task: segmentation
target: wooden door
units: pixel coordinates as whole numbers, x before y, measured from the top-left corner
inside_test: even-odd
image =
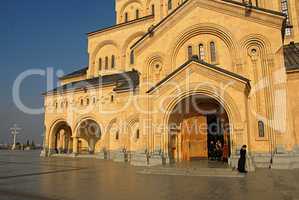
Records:
[[[207,135],[207,118],[204,116],[197,116],[195,117],[189,118],[184,120],[182,124],[182,159],[185,160],[189,160],[193,158],[208,158],[208,154]]]

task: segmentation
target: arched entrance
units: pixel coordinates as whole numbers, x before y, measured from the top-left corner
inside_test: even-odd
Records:
[[[85,119],[79,123],[79,125],[77,129],[77,133],[76,135],[78,139],[78,143],[76,148],[78,149],[78,153],[83,154],[85,153],[92,154],[95,152],[95,146],[97,142],[101,139],[101,129],[98,123],[95,121],[91,119]]]
[[[52,129],[51,134],[51,141],[50,148],[53,153],[60,154],[67,154],[72,153],[73,150],[72,145],[72,131],[70,126],[65,121],[61,121],[57,123],[56,123]]]
[[[169,134],[168,143],[168,149],[170,160],[173,162],[202,160],[212,160],[224,162],[227,162],[230,156],[231,152],[230,125],[228,115],[224,107],[218,101],[211,97],[201,94],[193,94],[183,99],[176,104],[169,116],[168,125]]]

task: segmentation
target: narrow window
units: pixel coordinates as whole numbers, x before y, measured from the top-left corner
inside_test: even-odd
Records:
[[[130,54],[130,64],[134,64],[134,51],[132,50]]]
[[[201,44],[199,46],[199,58],[200,60],[204,60],[205,54],[204,50],[204,46],[205,45]]]
[[[99,58],[99,71],[103,70],[102,69],[102,58]]]
[[[119,140],[119,131],[117,131],[116,134],[115,139],[118,140]]]
[[[68,101],[66,101],[65,104],[66,108],[68,108]]]
[[[154,15],[155,15],[155,5],[153,5],[155,4],[151,5],[151,14]]]
[[[136,134],[136,139],[139,139],[140,137],[140,131],[141,130],[137,129]]]
[[[65,103],[61,102],[61,108],[63,108],[64,104]]]
[[[110,100],[112,104],[114,101],[114,97],[115,96],[111,95],[111,99]]]
[[[210,49],[211,63],[215,63],[217,59],[216,56],[216,49],[215,42],[211,42],[210,45]]]
[[[192,57],[193,51],[192,46],[188,46],[188,59],[191,59]]]
[[[84,102],[82,98],[80,101],[80,105],[83,106]]]
[[[86,100],[86,104],[89,105],[90,102],[88,97]]]
[[[93,104],[97,103],[96,102],[96,98],[94,96],[93,100]]]
[[[128,13],[126,11],[125,16],[125,22],[128,22]]]
[[[139,10],[137,8],[136,13],[136,19],[139,19]]]
[[[287,17],[287,26],[291,24],[290,22],[289,9],[288,4],[288,0],[281,0],[281,12],[285,14]],[[291,28],[289,27],[288,26],[285,30],[285,34],[286,36],[290,36],[291,34]]]
[[[264,122],[263,121],[259,121],[258,123],[259,137],[265,137],[265,129]]]
[[[56,110],[58,107],[58,103],[56,101],[55,106]]]
[[[106,55],[105,60],[105,68],[107,71],[108,67],[108,57]]]
[[[168,10],[171,10],[172,8],[172,0],[168,0]]]
[[[115,67],[115,57],[116,56],[112,55],[111,60],[111,68],[114,69]]]

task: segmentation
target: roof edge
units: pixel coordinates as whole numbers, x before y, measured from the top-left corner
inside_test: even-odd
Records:
[[[228,71],[215,65],[210,64],[198,59],[198,57],[197,56],[193,56],[192,58],[183,64],[160,81],[146,92],[148,94],[152,92],[158,87],[162,84],[170,79],[177,73],[183,69],[188,65],[193,62],[198,63],[196,64],[201,64],[211,69],[214,69],[220,72],[238,79],[246,83],[246,84],[250,89],[250,80],[240,75],[233,72]]]
[[[60,80],[65,80],[67,79],[76,77],[81,76],[87,73],[88,67],[86,67],[81,69],[80,69],[68,74],[58,78]],[[78,72],[78,74],[72,74],[75,73]],[[84,69],[84,73],[83,71]],[[80,72],[81,71],[83,72]]]
[[[154,18],[154,15],[148,15],[143,17],[142,17],[138,19],[136,19],[126,22],[113,25],[105,28],[99,29],[98,30],[86,33],[88,36],[92,36],[97,34],[102,33],[107,31],[116,29],[122,27],[133,24],[143,21]]]

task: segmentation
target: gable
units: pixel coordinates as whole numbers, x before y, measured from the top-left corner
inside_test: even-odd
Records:
[[[204,68],[204,69],[209,71],[213,78],[213,75],[218,76],[226,77],[227,80],[233,80],[238,82],[245,86],[249,91],[251,87],[250,84],[250,80],[244,77],[216,66],[212,65],[200,60],[196,57],[192,57],[192,59],[188,61],[179,67],[174,71],[168,75],[159,82],[154,86],[146,92],[150,94],[154,92],[159,88],[163,86],[165,83],[169,81],[175,77],[180,73],[183,71],[188,69],[191,65],[191,64],[195,64],[197,68]],[[207,74],[201,74],[204,76]],[[198,80],[199,83],[202,80]]]

